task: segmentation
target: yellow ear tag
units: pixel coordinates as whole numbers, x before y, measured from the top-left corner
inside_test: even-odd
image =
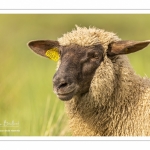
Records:
[[[58,49],[57,48],[53,48],[51,49],[46,51],[45,55],[51,59],[51,60],[58,61],[60,57],[58,51]]]

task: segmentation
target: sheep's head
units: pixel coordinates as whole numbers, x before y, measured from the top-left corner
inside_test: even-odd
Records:
[[[108,32],[104,32],[104,30],[97,29],[93,28],[89,29],[85,28],[78,28],[78,29],[66,34],[61,38],[57,41],[45,40],[32,41],[28,44],[31,49],[35,52],[43,56],[53,59],[60,57],[59,61],[59,65],[57,70],[53,78],[53,85],[54,91],[61,100],[69,100],[76,95],[77,96],[81,96],[88,92],[93,76],[96,70],[100,65],[104,58],[107,57],[112,60],[115,55],[132,53],[141,49],[147,46],[150,42],[150,41],[139,42],[131,41],[121,41],[114,33]]]

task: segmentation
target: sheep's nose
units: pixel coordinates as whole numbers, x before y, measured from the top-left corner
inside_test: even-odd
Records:
[[[64,88],[68,86],[68,83],[63,79],[61,80],[60,80],[57,86],[57,88],[58,90],[62,88]]]
[[[54,76],[53,80],[53,84],[54,90],[58,92],[58,91],[66,88],[66,86],[67,88],[69,84],[70,84],[67,78],[66,77],[62,77]]]

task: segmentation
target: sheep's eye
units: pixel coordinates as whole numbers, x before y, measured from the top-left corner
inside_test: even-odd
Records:
[[[99,54],[97,53],[95,53],[94,56],[94,58],[98,59],[99,58]]]
[[[92,58],[96,59],[100,58],[99,57],[98,53],[95,53],[92,52],[88,53],[88,58],[92,59]]]

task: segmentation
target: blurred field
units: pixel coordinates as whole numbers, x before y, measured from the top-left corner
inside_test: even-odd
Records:
[[[72,15],[71,14],[57,15],[51,14],[47,15],[37,14],[31,15],[17,14],[9,15],[0,14],[0,135],[12,136],[16,135],[17,136],[64,136],[71,135],[68,129],[67,124],[68,119],[65,113],[64,103],[57,98],[52,91],[52,78],[55,72],[56,63],[32,53],[27,46],[27,42],[31,40],[42,39],[51,39],[55,40],[63,34],[75,28],[75,24],[82,26],[93,26],[117,33],[123,40],[146,40],[150,39],[150,15],[142,15],[138,14],[134,15],[123,15],[119,14],[101,15],[90,14],[82,15],[78,14]],[[129,55],[130,60],[132,65],[138,74],[150,77],[150,46],[141,51]],[[19,123],[19,127],[1,127],[6,122],[14,122]]]

